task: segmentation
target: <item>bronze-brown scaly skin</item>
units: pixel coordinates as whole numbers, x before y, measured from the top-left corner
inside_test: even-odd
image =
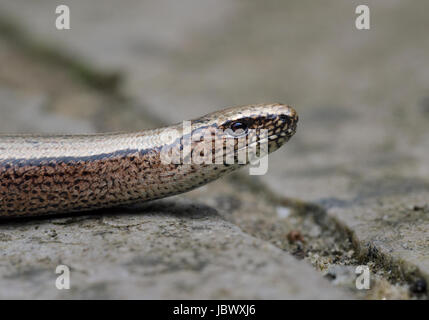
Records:
[[[261,104],[226,109],[192,120],[192,134],[183,131],[181,124],[163,128],[132,133],[56,136],[16,135],[0,135],[0,217],[28,216],[81,211],[108,207],[140,201],[147,201],[166,197],[191,190],[218,178],[242,166],[244,164],[206,163],[165,163],[160,154],[166,150],[179,155],[181,150],[193,150],[192,157],[205,146],[215,156],[222,152],[237,157],[237,150],[259,139],[259,129],[268,129],[269,152],[273,152],[288,140],[295,132],[298,119],[296,112],[290,107],[280,104]],[[244,124],[248,129],[244,145],[232,134],[231,128],[238,123]],[[211,140],[197,138],[208,132],[214,138],[221,139],[223,148],[217,148]],[[224,149],[227,142],[233,140],[233,149]],[[191,149],[186,149],[186,144],[192,135]]]

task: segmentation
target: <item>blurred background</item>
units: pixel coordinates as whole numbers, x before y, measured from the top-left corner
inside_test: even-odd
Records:
[[[429,224],[427,200],[429,195],[429,25],[427,1],[383,0],[365,1],[240,1],[220,0],[212,1],[62,0],[0,0],[0,132],[63,132],[76,133],[142,129],[189,119],[229,106],[269,102],[280,102],[292,105],[301,117],[297,133],[287,145],[270,157],[268,174],[249,178],[254,190],[271,194],[281,203],[265,198],[252,208],[252,214],[238,205],[247,199],[239,189],[234,196],[225,196],[225,185],[237,183],[247,171],[206,190],[194,192],[185,197],[236,216],[228,219],[247,233],[288,252],[298,250],[285,235],[297,226],[308,237],[303,256],[318,269],[326,273],[335,253],[322,253],[315,243],[329,231],[331,245],[337,249],[343,263],[348,252],[355,262],[371,262],[386,283],[405,283],[406,288],[398,293],[379,293],[375,298],[391,295],[408,299],[416,282],[425,285],[429,276]],[[298,226],[304,216],[295,210],[296,222],[285,221],[296,201],[316,205],[328,221],[315,219],[307,226]],[[55,9],[60,3],[70,6],[70,30],[57,30]],[[370,7],[370,30],[357,30],[355,7],[364,3]],[[253,290],[248,288],[234,297],[247,297]],[[195,292],[195,296],[218,297],[212,293]],[[305,211],[314,218],[314,208],[305,207]],[[339,244],[346,233],[347,249]],[[311,295],[303,289],[303,298]],[[318,258],[310,255],[317,250]],[[267,292],[260,297],[271,297]]]

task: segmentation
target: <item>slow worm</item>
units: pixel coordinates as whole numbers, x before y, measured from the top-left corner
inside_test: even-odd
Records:
[[[265,129],[269,153],[275,151],[295,133],[298,117],[294,109],[282,104],[260,104],[225,109],[193,120],[188,133],[182,124],[161,128],[131,133],[113,133],[86,135],[0,135],[0,217],[30,216],[91,210],[142,201],[154,200],[189,191],[216,179],[248,163],[250,158],[246,158],[244,163],[238,163],[237,158],[239,150],[261,141],[260,129]],[[215,159],[222,151],[221,162],[209,163],[194,160],[194,155],[205,155]],[[168,163],[162,156],[166,149],[169,155],[179,155],[180,162]],[[232,157],[236,161],[232,164],[226,162],[226,157]],[[218,140],[203,139],[208,136]],[[185,149],[191,152],[185,154]]]

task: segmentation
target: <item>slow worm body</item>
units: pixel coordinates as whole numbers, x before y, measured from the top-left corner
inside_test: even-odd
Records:
[[[268,151],[273,152],[288,140],[295,132],[298,119],[296,112],[290,107],[282,104],[259,104],[222,110],[191,121],[190,131],[186,132],[183,125],[179,124],[168,127],[132,133],[116,133],[85,135],[45,136],[37,135],[0,135],[0,217],[30,216],[90,210],[162,198],[191,190],[218,178],[248,163],[249,159],[244,163],[203,163],[186,159],[186,154],[179,162],[169,163],[162,159],[162,153],[167,149],[169,155],[176,154],[183,155],[184,150],[190,150],[191,159],[196,154],[202,154],[202,150],[210,150],[210,157],[215,158],[221,151],[223,160],[232,155],[236,160],[238,151],[258,141],[260,129],[267,129]],[[209,139],[203,139],[207,135],[220,141],[220,146]],[[232,141],[232,148],[225,147]]]

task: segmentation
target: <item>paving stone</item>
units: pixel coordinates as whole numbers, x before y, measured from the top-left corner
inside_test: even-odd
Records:
[[[213,208],[178,198],[152,203],[143,208],[135,208],[92,216],[79,216],[40,220],[4,222],[0,225],[1,266],[0,298],[125,298],[170,299],[174,298],[251,299],[335,299],[348,297],[332,286],[308,265],[301,262],[272,245],[243,233],[238,227],[222,219]],[[58,290],[55,286],[57,276],[55,272],[57,265],[66,265],[71,269],[70,290]]]

